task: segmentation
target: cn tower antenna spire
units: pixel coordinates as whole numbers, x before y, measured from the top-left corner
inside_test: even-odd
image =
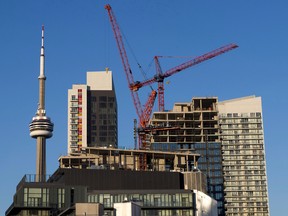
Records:
[[[50,118],[46,116],[45,103],[45,79],[46,81],[45,72],[45,65],[44,42],[44,26],[42,26],[41,50],[40,53],[40,74],[38,78],[39,82],[39,101],[36,116],[32,117],[32,121],[29,126],[30,132],[30,137],[37,139],[36,162],[36,181],[41,182],[46,181],[46,139],[52,137],[53,128],[54,124],[51,122]]]
[[[46,81],[45,72],[45,57],[44,40],[44,25],[42,25],[41,43],[40,58],[40,74],[38,78],[39,80],[39,106],[37,112],[38,115],[45,115],[45,79]]]
[[[44,25],[42,25],[42,31],[41,46],[40,61],[40,74],[39,78],[41,77],[45,77],[45,55],[44,51],[45,53],[44,46]]]

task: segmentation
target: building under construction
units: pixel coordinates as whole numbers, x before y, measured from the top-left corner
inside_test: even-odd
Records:
[[[147,171],[177,171],[181,172],[186,171],[188,172],[193,170],[198,169],[198,159],[200,158],[200,154],[195,153],[188,150],[184,151],[164,152],[164,151],[119,149],[113,148],[91,147],[81,148],[81,153],[74,153],[67,156],[61,156],[59,159],[60,167],[63,168],[93,169],[125,170],[141,171],[140,166],[140,159],[143,154],[145,154],[147,161]]]
[[[222,157],[221,150],[220,133],[218,121],[218,110],[217,106],[218,102],[218,97],[200,98],[193,98],[191,103],[176,103],[171,111],[158,112],[154,112],[150,122],[152,126],[157,127],[161,126],[165,127],[167,126],[176,128],[178,129],[172,130],[159,131],[153,134],[151,141],[151,149],[156,150],[172,151],[187,150],[192,150],[201,155],[198,161],[198,168],[207,175],[207,191],[210,196],[217,200],[219,215],[225,215],[224,202],[223,174],[222,167]]]

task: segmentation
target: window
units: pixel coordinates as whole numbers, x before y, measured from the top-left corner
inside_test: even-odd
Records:
[[[223,190],[221,185],[217,185],[216,187],[215,185],[215,191],[222,191]]]
[[[99,138],[101,142],[105,142],[107,138],[105,137],[101,137]]]
[[[100,103],[99,106],[101,108],[106,108],[106,106],[107,108],[106,103]]]
[[[233,117],[238,117],[238,113],[233,113]]]
[[[49,202],[49,189],[45,188],[24,188],[24,206],[44,206],[44,207],[48,206]]]
[[[64,201],[65,195],[65,189],[63,188],[58,188],[58,208],[59,208],[63,207],[65,200]]]
[[[110,194],[104,194],[103,197],[103,203],[105,207],[111,207],[111,198]]]
[[[20,214],[17,215],[29,216],[27,215],[32,216],[49,216],[50,214],[49,215],[49,210],[38,210],[32,209],[34,210],[21,210]]]
[[[92,194],[88,195],[88,203],[95,203],[99,202],[98,199],[98,195],[90,195]]]
[[[160,197],[159,197],[155,195],[154,198],[154,205],[156,206],[160,206],[161,204],[161,202]]]
[[[107,102],[107,97],[105,96],[100,96],[99,99],[100,102]]]
[[[107,131],[100,131],[100,134],[98,135],[103,136],[107,136]]]
[[[103,131],[103,130],[107,130],[107,126],[100,126],[99,129]]]
[[[242,112],[241,117],[248,117],[248,113],[243,113]]]

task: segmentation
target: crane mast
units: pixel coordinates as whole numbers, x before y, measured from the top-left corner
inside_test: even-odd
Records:
[[[159,60],[158,56],[155,56],[154,58],[156,70],[156,74],[155,79],[157,80],[158,84],[158,107],[159,111],[164,111],[165,107],[164,109],[164,78],[162,76],[162,69]]]
[[[135,84],[131,68],[128,59],[127,55],[123,41],[121,32],[115,16],[110,5],[108,3],[105,7],[105,8],[108,12],[109,17],[112,27],[120,55],[122,62],[125,74],[128,82],[128,86],[130,90],[135,108],[139,119],[139,125],[142,129],[143,128],[147,127],[149,122],[153,107],[157,96],[157,92],[153,90],[152,91],[144,107],[144,111],[143,108],[142,108],[138,94],[134,89]],[[139,147],[142,148],[146,148],[145,141],[145,136],[140,136],[139,134]]]
[[[105,4],[105,8],[108,12],[109,17],[112,27],[116,41],[121,58],[126,77],[128,82],[128,86],[130,90],[135,108],[139,119],[140,119],[143,112],[139,97],[137,92],[131,90],[131,86],[135,85],[133,76],[131,68],[128,59],[124,44],[122,39],[122,35],[118,24],[111,7],[108,3],[106,6]]]

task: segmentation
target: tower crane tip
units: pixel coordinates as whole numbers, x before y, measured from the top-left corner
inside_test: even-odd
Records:
[[[108,4],[106,4],[105,7],[105,9],[110,10],[111,8],[112,7]]]

